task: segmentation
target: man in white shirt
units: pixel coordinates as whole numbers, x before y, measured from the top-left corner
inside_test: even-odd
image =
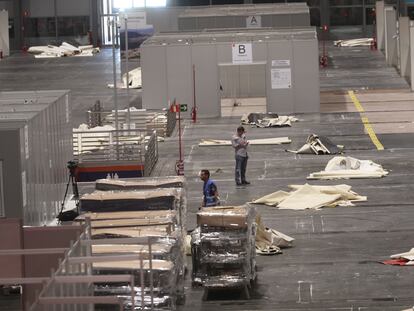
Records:
[[[247,185],[251,183],[247,181],[245,176],[248,158],[247,149],[249,143],[246,138],[245,134],[246,132],[243,126],[239,126],[237,129],[237,133],[232,138],[232,145],[235,150],[236,167],[235,168],[235,180],[237,185]]]

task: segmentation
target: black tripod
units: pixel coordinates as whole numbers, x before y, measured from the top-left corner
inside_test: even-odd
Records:
[[[79,214],[79,193],[75,175],[76,174],[77,162],[73,161],[69,161],[67,165],[68,171],[69,169],[69,174],[65,192],[62,203],[61,204],[61,209],[57,218],[60,222],[65,221],[71,221],[75,219]],[[64,207],[70,184],[72,187],[73,199],[75,200],[76,210],[72,210],[65,212],[63,212]]]

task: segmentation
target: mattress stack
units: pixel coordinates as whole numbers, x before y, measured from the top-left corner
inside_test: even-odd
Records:
[[[256,278],[255,244],[255,239],[256,233],[255,218],[256,214],[254,209],[248,206],[239,206],[237,207],[217,207],[205,208],[197,214],[197,218],[198,228],[192,233],[193,276],[193,282],[201,284],[206,287],[216,288],[237,287],[245,285]]]
[[[108,243],[92,246],[92,256],[98,256],[137,255],[136,260],[126,260],[98,262],[93,264],[93,270],[95,274],[129,274],[134,276],[135,286],[135,298],[136,310],[142,310],[142,298],[146,309],[151,309],[151,300],[155,310],[175,310],[176,306],[184,297],[184,283],[185,263],[183,238],[186,231],[184,225],[186,204],[184,187],[185,183],[183,177],[179,180],[166,178],[157,180],[146,178],[132,180],[123,179],[113,180],[101,180],[96,182],[96,188],[101,189],[82,196],[80,202],[83,213],[77,220],[90,219],[92,239],[107,239]],[[131,309],[131,287],[127,284],[96,284],[95,289],[96,295],[118,295],[125,299],[125,309]],[[115,238],[133,238],[135,237],[151,237],[151,248],[146,244],[111,244],[110,239]],[[169,188],[158,188],[159,185],[169,186]]]

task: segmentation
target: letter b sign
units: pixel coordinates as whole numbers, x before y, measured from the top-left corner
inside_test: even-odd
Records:
[[[246,49],[245,45],[242,44],[238,45],[238,47],[240,56],[241,54],[245,54],[246,53]]]
[[[232,46],[232,58],[233,64],[237,64],[244,63],[244,64],[248,63],[252,63],[252,58],[253,60],[252,53],[252,44],[250,43],[233,43]]]

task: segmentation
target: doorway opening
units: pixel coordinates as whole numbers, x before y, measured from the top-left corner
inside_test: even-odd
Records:
[[[219,64],[219,77],[221,101],[221,116],[225,117],[234,116],[238,117],[252,112],[262,113],[267,111],[266,98],[266,62],[261,63],[243,64]]]

